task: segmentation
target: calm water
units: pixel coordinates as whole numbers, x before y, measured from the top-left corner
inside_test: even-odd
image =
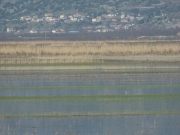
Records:
[[[0,115],[2,116],[0,119],[0,135],[23,135],[27,134],[48,135],[63,135],[67,134],[74,135],[90,135],[94,134],[105,135],[137,135],[143,134],[145,135],[160,134],[167,135],[171,134],[176,135],[180,135],[180,97],[156,98],[151,97],[149,98],[142,97],[122,98],[115,98],[110,96],[115,95],[139,95],[154,94],[163,95],[180,94],[180,73],[144,73],[142,74],[138,73],[134,74],[110,73],[103,74],[99,73],[88,73],[84,74],[78,73],[67,74],[62,72],[55,74],[47,74],[43,73],[35,75],[26,74],[12,75],[0,75],[0,96],[7,99],[0,99]],[[67,114],[69,117],[33,117],[33,114]],[[111,115],[114,113],[123,113],[128,111],[128,113],[135,112],[145,113],[144,115]],[[13,99],[13,97],[24,97],[24,96],[29,97],[48,97],[57,96],[60,98],[47,98],[33,99],[29,98],[25,99]],[[87,116],[88,113],[95,114],[109,114],[109,116],[95,116],[97,115]],[[162,115],[161,112],[179,112],[177,113],[167,114]],[[109,95],[109,97],[93,97],[98,95],[101,96]],[[26,117],[12,117],[16,115],[20,116],[22,115],[26,115]],[[81,98],[81,96],[90,96],[90,98]],[[74,114],[82,114],[82,116],[74,116]],[[154,112],[150,115],[145,112]],[[66,96],[71,96],[71,98],[67,98]],[[11,99],[6,98],[11,97]]]
[[[1,127],[1,132],[0,134],[11,135],[30,135],[34,134],[41,135],[58,135],[56,134],[65,135],[120,135],[163,135],[179,135],[180,131],[180,121],[179,123],[180,116],[173,116],[165,115],[157,116],[151,115],[153,116],[134,116],[102,117],[84,117],[62,118],[28,118],[30,117],[22,118],[8,118],[0,119]]]

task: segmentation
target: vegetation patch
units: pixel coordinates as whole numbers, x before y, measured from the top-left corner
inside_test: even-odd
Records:
[[[133,89],[131,88],[138,89],[138,88],[145,89],[153,89],[168,88],[180,88],[180,85],[124,85],[118,86],[112,85],[114,86],[45,86],[29,87],[2,87],[1,86],[0,90],[52,90],[57,89],[61,90],[72,89],[76,90],[79,89],[77,90],[90,89],[102,89],[106,88],[111,89]]]
[[[3,64],[31,64],[41,64],[45,64],[68,63],[103,63],[110,62],[115,61],[113,62],[128,61],[138,61],[138,59],[134,60],[133,57],[127,60],[126,58],[120,59],[118,57],[121,56],[127,56],[150,55],[158,55],[163,56],[180,55],[180,44],[177,42],[163,42],[159,41],[155,42],[149,41],[111,41],[97,41],[92,43],[88,41],[73,41],[69,42],[57,41],[58,42],[52,41],[34,41],[30,42],[0,42],[0,58],[1,56],[0,63]],[[111,58],[112,56],[116,56],[118,58]],[[157,60],[151,59],[152,62]],[[144,60],[139,61],[146,61],[146,59],[142,59]]]
[[[0,97],[0,100],[45,100],[62,99],[84,99],[88,98],[92,99],[109,98],[180,98],[180,94],[147,94],[145,95],[99,95],[83,96],[14,96],[4,97]]]

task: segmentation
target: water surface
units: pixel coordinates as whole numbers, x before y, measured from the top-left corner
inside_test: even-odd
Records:
[[[41,74],[28,74],[25,73],[21,74],[12,74],[0,75],[0,124],[0,135],[9,134],[13,135],[23,134],[21,135],[30,134],[45,135],[72,134],[83,135],[94,134],[115,135],[142,134],[146,135],[151,134],[168,134],[180,134],[180,125],[179,121],[180,115],[180,73],[174,73],[110,73],[102,74],[97,72],[85,73],[77,72],[71,73],[63,73],[62,72],[49,74],[41,72]]]

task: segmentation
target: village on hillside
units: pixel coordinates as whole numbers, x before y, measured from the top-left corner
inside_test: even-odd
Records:
[[[27,13],[25,12],[18,15],[12,15],[17,13],[15,9],[11,12],[12,16],[8,18],[2,18],[0,21],[1,25],[0,28],[1,32],[12,33],[16,34],[31,33],[77,33],[82,32],[95,33],[102,33],[118,31],[132,29],[141,29],[145,28],[156,29],[169,29],[174,28],[172,29],[180,28],[180,15],[176,12],[179,8],[178,3],[173,4],[166,7],[168,3],[163,1],[157,2],[153,4],[153,2],[146,4],[149,6],[143,6],[143,2],[139,5],[135,3],[130,2],[104,1],[102,5],[91,4],[91,5],[85,7],[79,6],[87,3],[80,2],[82,3],[75,2],[71,4],[63,3],[59,6],[62,8],[55,8],[57,3],[58,2],[52,3],[47,7],[52,8],[49,10],[46,9],[40,13],[41,12],[36,12],[32,10],[27,10]],[[65,12],[65,7],[68,8],[71,6],[77,7],[77,10],[73,10],[70,12]],[[45,6],[45,2],[41,2],[41,4],[37,6],[37,10],[42,11],[38,7],[41,5]],[[3,6],[4,10],[9,11],[7,6]],[[21,5],[30,5],[30,3],[25,3]],[[32,4],[32,8],[35,8],[33,2]],[[87,12],[82,12],[85,10]]]
[[[93,32],[109,32],[118,31],[122,29],[128,29],[131,27],[137,27],[142,23],[146,22],[147,17],[140,14],[128,14],[124,13],[118,14],[105,14],[93,18],[88,15],[79,13],[64,15],[66,14],[62,14],[57,17],[54,16],[53,13],[47,13],[42,16],[41,17],[36,15],[32,16],[20,16],[19,20],[28,24],[32,24],[45,23],[54,24],[58,23],[62,25],[71,24],[76,23],[76,24],[84,22],[89,24],[90,25],[86,26],[74,28],[73,27],[69,29],[65,28],[61,28],[61,27],[53,29],[44,29],[44,30],[34,27],[31,29],[26,29],[20,30],[13,28],[9,28],[8,26],[7,31],[8,33],[12,32],[17,33],[44,33],[42,32],[51,33],[75,33],[80,31]],[[162,18],[166,15],[162,13],[162,14],[158,16],[154,16],[155,19]]]

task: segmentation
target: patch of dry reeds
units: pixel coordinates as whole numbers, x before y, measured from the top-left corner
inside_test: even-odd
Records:
[[[95,42],[87,41],[68,42],[64,42],[46,41],[48,42],[42,41],[39,41],[35,42],[1,42],[0,45],[0,55],[4,55],[27,56],[36,56],[67,55],[97,55],[95,54],[102,55],[128,55],[153,54],[159,54],[163,55],[172,54],[179,54],[180,52],[180,44],[177,42],[167,42],[169,43],[163,42],[128,42],[100,41]]]

